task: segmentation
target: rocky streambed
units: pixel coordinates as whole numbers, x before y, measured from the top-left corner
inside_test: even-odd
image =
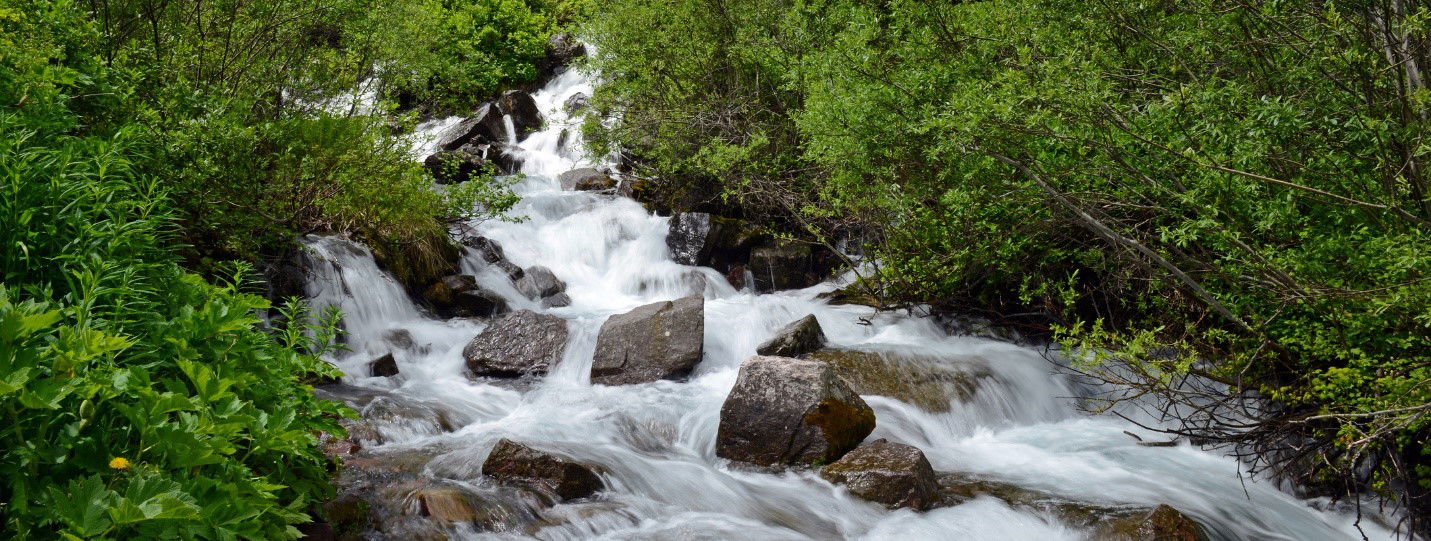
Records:
[[[1147,447],[1126,434],[1142,432],[1132,423],[1080,413],[1077,400],[1093,391],[1059,374],[1057,355],[1004,341],[956,334],[925,319],[869,308],[840,272],[841,259],[817,246],[778,239],[740,220],[694,211],[659,216],[631,198],[641,187],[622,180],[614,160],[586,155],[578,127],[594,82],[584,73],[554,67],[551,81],[534,92],[509,92],[469,117],[428,122],[416,149],[440,183],[460,183],[482,170],[521,174],[517,222],[454,223],[453,238],[463,249],[454,273],[429,284],[398,284],[361,245],[336,237],[305,238],[304,290],[317,305],[343,308],[348,351],[331,358],[347,376],[317,387],[320,395],[347,402],[360,414],[345,437],[324,436],[324,449],[341,462],[337,498],[320,506],[310,536],[337,539],[1295,539],[1347,539],[1358,535],[1355,514],[1324,502],[1300,500],[1271,484],[1239,478],[1234,460],[1187,446]],[[1373,539],[1392,536],[1371,519],[1360,524]]]

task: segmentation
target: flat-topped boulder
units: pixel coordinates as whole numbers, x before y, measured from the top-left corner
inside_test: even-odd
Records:
[[[985,362],[979,359],[959,358],[909,352],[838,348],[825,348],[806,354],[804,358],[826,363],[859,394],[888,396],[932,412],[948,412],[953,405],[973,399],[982,381],[994,377]]]
[[[922,451],[909,445],[878,439],[861,445],[838,460],[824,467],[819,474],[830,483],[844,484],[851,493],[863,499],[882,504],[889,508],[911,508],[921,510],[927,509],[935,503],[938,497],[939,489],[935,472]]]
[[[503,438],[497,443],[482,466],[482,473],[502,483],[526,487],[555,497],[560,500],[568,500],[589,496],[603,489],[604,485],[595,468],[552,453],[542,451]]]
[[[782,357],[756,356],[742,362],[736,382],[721,408],[716,450],[717,456],[763,466],[829,463],[837,460],[859,444],[875,427],[875,412],[826,363]]]
[[[617,182],[608,175],[594,168],[578,168],[558,175],[558,180],[563,189],[583,191],[599,191],[614,188]]]
[[[698,294],[671,301],[664,301],[641,306],[629,312],[609,317],[602,326],[599,334],[591,371],[591,382],[606,385],[636,384],[683,377],[690,373],[700,361],[703,353],[704,331],[704,298]]]
[[[524,310],[503,314],[495,319],[462,351],[468,368],[476,376],[515,377],[530,374],[545,374],[562,359],[567,344],[568,332],[566,320],[558,317]]]
[[[774,336],[759,346],[757,350],[758,355],[789,357],[797,357],[823,348],[827,340],[817,319],[814,315],[810,314],[785,326],[777,331]]]

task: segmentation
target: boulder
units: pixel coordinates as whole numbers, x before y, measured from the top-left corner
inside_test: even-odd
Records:
[[[757,350],[758,355],[789,357],[797,357],[823,348],[827,340],[815,315],[811,314],[787,325],[776,332],[774,336],[759,346]]]
[[[969,401],[977,391],[981,380],[994,376],[982,360],[933,356],[909,353],[858,349],[825,348],[807,354],[805,358],[825,363],[853,389],[860,394],[888,396],[932,412],[948,412],[954,402]]]
[[[399,374],[399,370],[392,353],[388,353],[370,362],[370,372],[372,376],[385,377],[391,377]]]
[[[454,151],[470,143],[503,143],[507,140],[505,125],[502,119],[503,112],[494,104],[483,104],[473,116],[466,119],[447,131],[438,141],[438,148],[447,151]]]
[[[423,298],[431,304],[438,314],[444,317],[485,317],[507,312],[509,309],[505,300],[499,295],[478,286],[475,277],[468,275],[448,275],[428,287],[423,293]]]
[[[516,289],[529,299],[536,300],[543,299],[561,293],[565,290],[566,284],[555,276],[551,270],[544,266],[534,266],[526,269],[520,278],[515,281]]]
[[[753,356],[742,363],[736,382],[721,408],[715,454],[725,458],[765,466],[828,463],[833,462],[855,447],[875,428],[874,412],[826,363],[779,357]]]
[[[737,290],[743,290],[748,286],[747,282],[746,269],[745,265],[741,264],[730,265],[728,270],[723,274],[730,285]]]
[[[569,33],[560,33],[551,35],[545,49],[545,56],[536,63],[542,79],[548,77],[555,73],[558,68],[568,65],[575,59],[586,56],[587,52],[584,45]]]
[[[500,260],[492,264],[501,270],[515,283],[522,279],[526,272],[520,267],[507,260]]]
[[[589,99],[586,94],[578,92],[571,95],[564,101],[563,110],[569,114],[574,114],[589,107]]]
[[[616,187],[616,181],[606,174],[601,172],[594,168],[581,168],[561,173],[558,178],[563,190],[596,191],[610,189]]]
[[[1163,504],[1150,511],[1129,514],[1125,516],[1103,521],[1095,530],[1092,538],[1107,541],[1208,541],[1208,536],[1201,525],[1173,507]]]
[[[572,302],[572,300],[568,294],[564,292],[562,292],[542,299],[541,306],[544,308],[556,308],[570,306]]]
[[[477,376],[516,377],[526,374],[544,374],[562,358],[567,344],[568,331],[566,321],[558,317],[525,310],[520,310],[497,317],[464,349],[463,353],[468,369]]]
[[[605,487],[594,468],[553,454],[537,450],[522,444],[503,439],[497,443],[482,466],[482,473],[502,483],[527,487],[563,500],[568,500],[590,496]]]
[[[462,243],[467,246],[472,248],[479,254],[483,261],[490,263],[501,261],[506,259],[502,246],[496,241],[484,236],[476,235],[464,237]]]
[[[542,124],[542,116],[534,99],[529,93],[519,90],[509,90],[501,95],[495,102],[502,114],[510,116],[515,133],[515,140],[520,140],[530,133],[540,128]],[[507,139],[496,142],[506,143]]]
[[[837,461],[825,466],[820,473],[821,477],[832,483],[844,484],[851,493],[863,499],[882,504],[889,508],[911,508],[921,510],[927,509],[936,502],[939,490],[936,475],[922,451],[912,446],[879,439],[861,445]]]
[[[810,287],[817,284],[833,269],[833,265],[822,263],[809,244],[792,241],[781,240],[776,242],[766,243],[751,250],[748,266],[754,277],[756,290],[762,292]]]
[[[704,298],[698,294],[671,301],[664,301],[641,306],[627,313],[609,317],[603,324],[599,333],[591,370],[592,383],[607,385],[635,384],[682,377],[690,373],[700,361],[703,353],[704,317]]]
[[[432,175],[437,184],[453,184],[465,182],[490,167],[481,156],[467,151],[468,147],[464,147],[460,150],[452,151],[439,151],[427,157],[424,161],[424,166]]]

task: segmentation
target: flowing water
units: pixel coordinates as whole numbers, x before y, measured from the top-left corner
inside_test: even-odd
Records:
[[[523,222],[486,221],[474,227],[503,246],[509,259],[520,266],[545,265],[566,282],[572,305],[547,310],[519,295],[505,275],[469,251],[462,268],[518,308],[544,311],[567,319],[571,333],[565,358],[546,377],[526,385],[467,377],[461,350],[485,325],[479,320],[440,320],[424,314],[361,246],[336,238],[307,238],[317,269],[308,291],[318,304],[343,308],[351,352],[332,360],[347,372],[346,383],[396,395],[442,415],[447,427],[411,420],[378,425],[387,442],[372,452],[420,448],[438,449],[423,474],[481,485],[480,464],[501,437],[604,466],[607,489],[591,502],[566,503],[548,511],[550,525],[520,533],[544,539],[932,539],[1017,540],[1083,539],[1088,533],[1053,515],[982,496],[963,504],[922,513],[886,510],[855,498],[809,471],[762,472],[727,462],[713,454],[719,410],[743,360],[785,323],[814,313],[833,345],[882,351],[891,358],[983,373],[972,396],[947,408],[922,408],[885,396],[864,396],[878,416],[872,439],[883,437],[921,447],[935,469],[1004,482],[1093,505],[1150,507],[1164,502],[1196,517],[1220,539],[1360,539],[1352,512],[1320,509],[1326,502],[1299,500],[1268,483],[1240,478],[1235,460],[1188,446],[1143,448],[1123,431],[1142,432],[1125,421],[1080,413],[1075,397],[1086,392],[1061,375],[1041,351],[980,338],[952,336],[926,319],[825,303],[815,297],[835,284],[763,295],[735,290],[714,270],[679,265],[669,259],[665,242],[668,218],[655,216],[630,199],[613,195],[561,190],[555,176],[576,167],[601,165],[582,149],[578,122],[561,109],[569,95],[593,91],[590,77],[570,69],[535,94],[547,125],[519,142],[526,178],[515,187],[522,199],[513,211]],[[591,385],[588,375],[598,330],[605,318],[651,302],[677,298],[696,291],[705,295],[705,357],[688,380],[614,387]],[[368,360],[393,351],[402,374],[396,378],[364,377]],[[451,119],[425,124],[414,154],[430,151],[432,135],[454,124]],[[459,538],[509,538],[518,534],[484,532],[457,530]],[[1369,519],[1361,525],[1373,540],[1393,536]]]

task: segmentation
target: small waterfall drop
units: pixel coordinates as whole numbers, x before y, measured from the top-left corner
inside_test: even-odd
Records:
[[[526,179],[515,187],[522,199],[513,210],[521,222],[487,221],[470,225],[503,246],[508,260],[522,267],[544,265],[566,283],[571,305],[546,309],[519,294],[506,274],[469,250],[462,269],[512,305],[566,318],[570,332],[566,356],[545,378],[525,386],[468,377],[461,350],[486,325],[480,320],[432,318],[416,306],[399,285],[376,266],[368,249],[340,238],[305,238],[318,268],[307,291],[317,305],[342,307],[351,351],[332,359],[349,374],[344,381],[440,417],[446,425],[381,424],[383,443],[372,449],[428,449],[432,455],[422,475],[475,484],[488,450],[501,438],[533,442],[608,469],[599,504],[559,504],[556,519],[522,532],[453,531],[456,538],[501,539],[520,535],[546,539],[909,539],[1080,540],[1090,533],[1055,516],[986,496],[930,512],[890,511],[859,500],[809,471],[759,472],[719,459],[713,451],[721,405],[735,381],[738,365],[779,327],[813,313],[834,346],[866,351],[896,366],[976,376],[971,399],[938,407],[888,396],[865,395],[879,421],[870,439],[885,437],[922,448],[936,469],[1002,482],[1076,501],[1114,507],[1169,504],[1202,519],[1215,539],[1304,541],[1360,538],[1352,513],[1318,510],[1267,482],[1242,479],[1234,459],[1184,445],[1168,448],[1139,447],[1124,431],[1145,432],[1122,420],[1080,414],[1075,403],[1082,390],[1055,370],[1041,351],[981,338],[953,336],[927,320],[856,306],[831,306],[816,296],[836,288],[835,283],[765,295],[733,288],[713,269],[680,265],[670,260],[665,242],[669,219],[654,215],[632,200],[611,194],[563,191],[555,177],[574,168],[608,165],[584,151],[579,119],[562,106],[575,93],[592,94],[592,77],[574,69],[563,72],[533,95],[546,121],[543,128],[512,144]],[[705,295],[705,358],[688,380],[615,387],[590,384],[588,374],[599,328],[606,318],[640,305],[693,293]],[[368,377],[366,362],[392,351],[402,372],[395,378]],[[422,125],[414,154],[431,152],[430,141],[457,122],[448,118]],[[1372,539],[1391,539],[1390,531],[1366,519],[1361,524]],[[363,409],[375,416],[392,404],[373,399]],[[762,270],[747,269],[747,284]]]

